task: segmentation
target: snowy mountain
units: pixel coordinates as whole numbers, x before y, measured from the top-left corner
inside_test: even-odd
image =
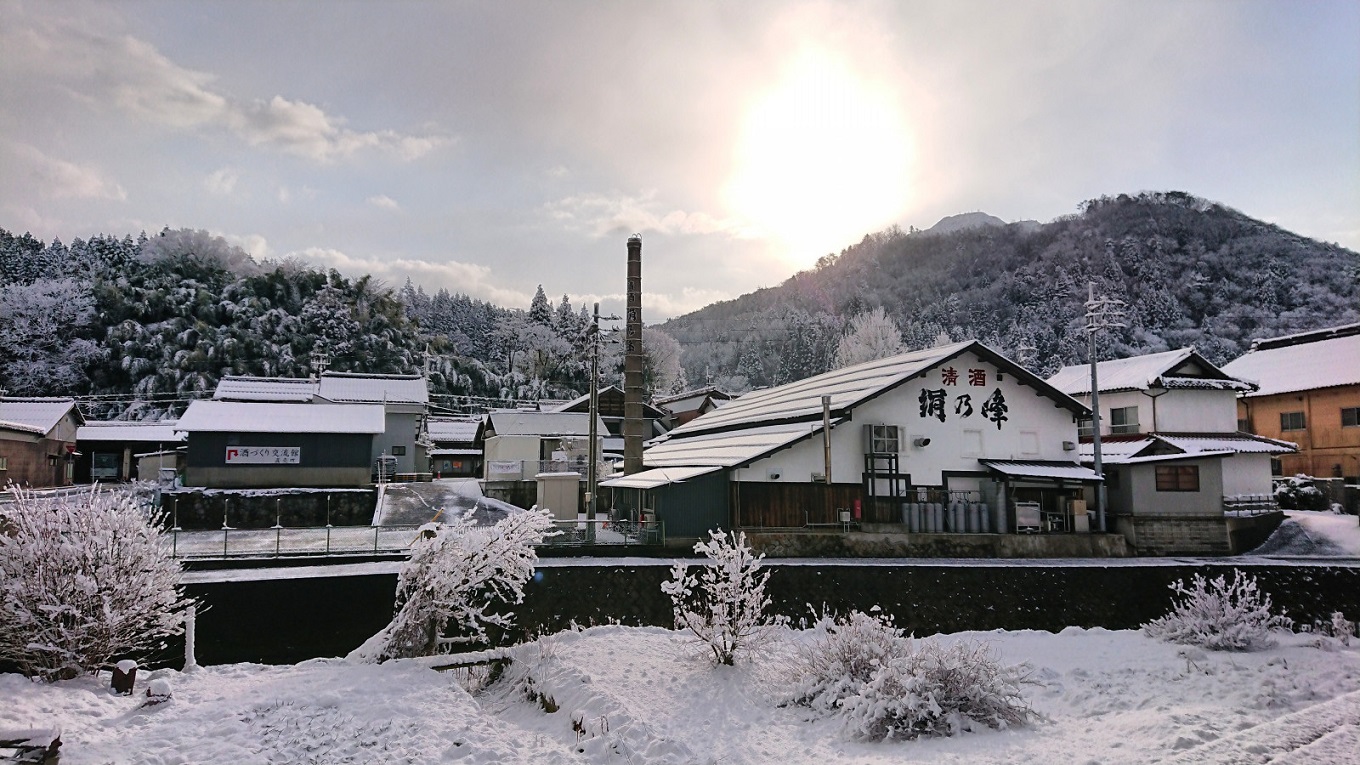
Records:
[[[784,383],[828,370],[838,341],[851,318],[881,307],[896,321],[908,349],[928,347],[941,340],[978,339],[1046,374],[1086,359],[1086,338],[1082,325],[1088,282],[1102,295],[1125,301],[1127,327],[1106,334],[1103,358],[1119,358],[1192,346],[1213,362],[1223,364],[1245,352],[1253,339],[1360,321],[1360,256],[1349,249],[1305,238],[1222,205],[1177,191],[1100,198],[1083,204],[1082,212],[1044,223],[1005,224],[984,212],[949,216],[923,235],[893,229],[875,234],[776,286],[710,306],[660,325],[684,347],[683,363],[691,381],[715,383],[733,389]]]

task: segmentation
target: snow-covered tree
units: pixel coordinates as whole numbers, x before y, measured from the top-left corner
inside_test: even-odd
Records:
[[[0,660],[16,664],[25,674],[49,680],[68,679],[99,669],[116,657],[140,656],[162,647],[164,638],[182,630],[180,611],[191,602],[182,595],[179,563],[170,558],[158,535],[163,513],[142,509],[129,492],[104,492],[95,487],[87,494],[43,498],[16,488],[14,504],[0,504]]]
[[[904,351],[902,335],[895,322],[888,316],[881,306],[870,311],[859,314],[850,321],[847,331],[838,344],[835,356],[835,367],[839,368],[898,354]]]
[[[85,367],[102,356],[98,343],[90,338],[95,320],[94,299],[88,284],[70,279],[39,279],[29,284],[0,285],[0,386],[16,395],[44,395],[82,392],[87,383]]]
[[[695,575],[686,563],[677,561],[672,570],[672,580],[662,583],[661,588],[672,600],[676,628],[688,630],[712,652],[715,662],[722,665],[733,665],[736,654],[758,647],[770,638],[777,621],[766,616],[765,610],[771,603],[764,590],[770,574],[762,569],[763,554],[757,554],[748,546],[744,532],[729,534],[715,530],[710,532],[710,540],[695,543],[694,550],[709,560]]]
[[[679,343],[667,333],[657,328],[645,327],[643,331],[643,347],[645,352],[643,370],[644,398],[649,399],[656,396],[665,396],[685,391],[687,387],[687,379],[681,363],[681,348]]]
[[[490,643],[494,636],[488,629],[503,630],[511,625],[514,614],[503,609],[523,601],[523,587],[533,575],[537,562],[536,547],[553,527],[549,511],[533,509],[508,515],[493,526],[482,527],[465,517],[447,525],[430,523],[422,527],[411,556],[400,572],[396,593],[397,611],[391,623],[349,655],[351,660],[371,662],[438,654],[447,628],[452,628],[457,637]]]
[[[1272,631],[1289,627],[1293,623],[1287,618],[1273,613],[1270,595],[1261,592],[1254,577],[1235,570],[1233,580],[1229,584],[1222,575],[1210,580],[1196,573],[1188,587],[1181,579],[1169,586],[1178,597],[1170,613],[1143,626],[1146,635],[1170,642],[1189,644],[1213,650],[1248,651],[1273,645]]]

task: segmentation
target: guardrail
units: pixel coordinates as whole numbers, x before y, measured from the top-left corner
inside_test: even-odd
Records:
[[[181,559],[268,557],[287,557],[400,554],[409,553],[412,542],[416,539],[419,526],[353,526],[292,528],[196,530],[171,529],[163,533],[163,543],[170,548],[171,557]]]
[[[572,460],[489,460],[486,464],[486,475],[488,480],[497,481],[529,481],[534,479],[536,475],[543,473],[576,473],[584,478],[588,473],[589,461],[585,459]],[[612,463],[602,461],[597,464],[597,476],[602,479],[610,475],[613,469]]]
[[[578,519],[553,521],[554,532],[545,538],[545,546],[626,545],[656,545],[665,543],[664,524],[657,520],[637,522],[604,518],[593,520]]]
[[[1223,496],[1223,512],[1228,515],[1247,516],[1276,512],[1281,509],[1274,496],[1270,494],[1256,494],[1252,495]]]

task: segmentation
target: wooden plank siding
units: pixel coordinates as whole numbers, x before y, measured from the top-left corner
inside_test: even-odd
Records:
[[[798,528],[810,524],[838,524],[837,508],[852,509],[856,502],[864,503],[863,487],[859,484],[781,483],[768,482],[733,482],[730,489],[733,512],[733,528]]]

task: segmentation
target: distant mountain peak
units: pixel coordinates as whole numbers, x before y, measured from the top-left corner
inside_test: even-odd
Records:
[[[1008,224],[1001,219],[981,211],[963,213],[944,217],[933,226],[922,233],[929,234],[945,234],[964,230],[989,226],[999,226],[1003,227]]]

